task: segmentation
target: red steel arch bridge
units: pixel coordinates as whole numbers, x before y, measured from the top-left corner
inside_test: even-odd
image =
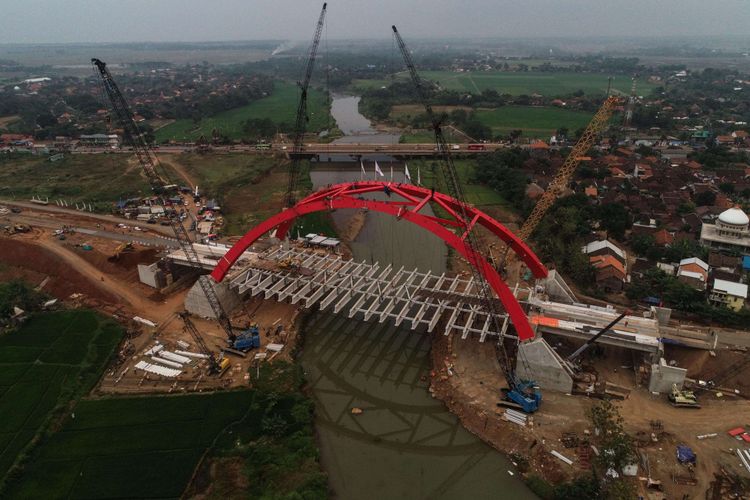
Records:
[[[313,212],[342,209],[357,209],[381,212],[414,224],[433,233],[456,251],[478,270],[497,296],[513,324],[520,340],[533,339],[534,334],[524,311],[514,295],[493,266],[485,257],[473,251],[466,240],[468,232],[478,225],[483,227],[502,240],[528,267],[537,279],[547,277],[547,269],[525,243],[498,221],[471,205],[466,205],[463,210],[459,201],[445,194],[419,186],[382,181],[362,181],[332,185],[311,194],[293,206],[267,219],[246,233],[218,262],[212,273],[213,280],[220,282],[224,279],[232,266],[254,242],[267,233],[275,229],[277,238],[284,239],[297,218]],[[444,217],[438,217],[421,212],[428,203],[433,203],[440,207]],[[384,193],[388,196],[386,200],[367,199],[366,194]]]

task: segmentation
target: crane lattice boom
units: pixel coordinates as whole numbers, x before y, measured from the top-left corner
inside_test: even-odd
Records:
[[[159,162],[134,119],[132,111],[103,61],[93,58],[92,63],[100,74],[103,87],[111,103],[113,112],[123,130],[126,141],[130,142],[142,168],[148,179],[151,188],[156,195],[163,195],[171,184],[168,179],[159,172]],[[165,211],[168,215],[169,224],[174,233],[179,245],[189,262],[197,268],[201,268],[201,262],[187,231],[175,212]],[[229,339],[234,337],[230,321],[219,300],[213,285],[206,276],[201,276],[198,280],[199,285],[204,293],[213,312]]]
[[[609,96],[594,116],[558,171],[555,177],[537,203],[517,234],[522,240],[527,241],[538,225],[548,210],[554,203],[562,190],[567,186],[581,159],[594,143],[598,135],[605,127],[613,113],[615,107],[620,101],[617,97]]]
[[[442,158],[441,171],[445,180],[448,194],[460,202],[459,221],[463,227],[458,228],[463,232],[462,236],[475,255],[479,255],[482,262],[469,263],[473,274],[473,283],[479,288],[480,296],[496,331],[501,332],[501,326],[498,321],[499,312],[490,287],[479,270],[481,266],[489,265],[485,258],[487,251],[480,251],[480,244],[475,234],[472,230],[473,225],[467,209],[465,196],[449,148],[442,131],[441,123],[434,113],[428,98],[427,90],[415,67],[410,54],[396,27],[392,26],[393,33],[420,99],[433,129],[438,155]],[[507,381],[511,389],[515,387],[515,378],[511,361],[513,357],[508,354],[501,335],[498,343],[500,356],[500,362]]]
[[[310,48],[303,80],[299,83],[301,92],[296,115],[294,133],[294,139],[290,164],[288,171],[288,184],[285,201],[288,208],[293,207],[296,202],[296,193],[298,186],[300,174],[299,170],[300,154],[303,147],[304,136],[308,120],[307,107],[308,90],[314,66],[327,8],[327,3],[324,3],[317,23],[315,33]]]

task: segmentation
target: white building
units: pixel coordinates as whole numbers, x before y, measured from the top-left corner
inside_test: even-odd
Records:
[[[715,224],[711,224],[703,223],[701,231],[701,243],[712,248],[736,251],[741,253],[750,254],[750,219],[739,207],[734,207],[722,212],[719,216]]]

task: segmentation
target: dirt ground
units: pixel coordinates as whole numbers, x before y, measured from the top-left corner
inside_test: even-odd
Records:
[[[170,350],[178,349],[177,340],[187,342],[194,351],[194,342],[175,313],[182,310],[187,289],[179,290],[165,297],[137,281],[136,264],[153,262],[159,257],[154,249],[137,247],[114,262],[108,258],[119,243],[78,234],[60,242],[48,231],[35,229],[31,233],[0,238],[0,278],[22,277],[37,285],[47,280],[43,290],[71,305],[94,307],[119,319],[127,329],[129,335],[120,347],[118,359],[109,369],[96,390],[97,395],[200,391],[249,385],[249,371],[256,366],[255,351],[243,358],[231,356],[231,368],[221,377],[207,377],[205,361],[191,363],[177,379],[165,379],[134,370],[133,365],[144,358],[143,352],[159,341]],[[530,425],[524,428],[503,419],[504,409],[497,406],[504,383],[492,344],[438,335],[434,336],[431,392],[460,417],[465,427],[502,451],[527,458],[533,471],[553,483],[572,478],[586,470],[585,448],[566,449],[562,442],[563,433],[573,432],[582,437],[591,431],[585,413],[597,400],[545,391],[541,409],[529,419]],[[652,395],[636,380],[641,359],[622,349],[605,348],[602,357],[591,360],[591,368],[601,379],[633,389],[625,400],[616,403],[628,432],[638,439],[640,453],[648,457],[651,478],[661,480],[668,498],[702,498],[719,467],[745,475],[732,452],[739,444],[725,433],[730,428],[750,424],[750,401],[729,394],[720,398],[710,391],[699,394],[702,409],[695,410],[670,407],[664,395]],[[242,328],[257,322],[261,335],[261,344],[276,343],[285,345],[278,355],[261,348],[267,359],[290,359],[297,336],[294,325],[299,309],[295,306],[257,298],[248,301],[234,313],[233,324]],[[747,353],[721,349],[714,353],[666,345],[665,358],[687,368],[689,378],[710,379],[745,357]],[[690,474],[675,460],[675,447],[682,442],[691,446],[698,456],[692,486],[676,484],[672,477]],[[217,322],[192,318],[210,348],[216,353],[227,344]],[[722,385],[748,392],[747,368],[723,380]],[[154,329],[130,321],[135,314],[158,324]],[[572,467],[549,454],[550,449],[559,451],[574,461]],[[698,440],[697,435],[716,433],[716,437]],[[94,249],[86,251],[79,246],[87,241]],[[564,343],[550,341],[556,348],[565,349]],[[648,477],[650,472],[640,468],[639,477]],[[652,429],[652,421],[660,421],[660,429]]]
[[[231,368],[220,377],[206,375],[207,360],[187,364],[183,373],[174,380],[146,374],[133,368],[138,361],[147,360],[142,353],[158,342],[170,350],[181,349],[177,341],[188,342],[190,350],[197,351],[194,341],[176,314],[184,309],[184,301],[187,289],[177,290],[166,297],[157,291],[139,282],[136,264],[156,262],[160,251],[135,244],[134,251],[120,254],[119,259],[110,259],[120,242],[78,234],[71,234],[63,241],[54,238],[50,230],[33,229],[30,233],[0,237],[0,279],[22,278],[36,286],[46,281],[42,290],[72,307],[91,307],[116,318],[127,329],[127,337],[120,347],[117,358],[96,389],[96,394],[199,391],[228,387],[247,386],[249,382],[248,369],[256,364],[254,351],[243,357],[231,357]],[[299,309],[287,304],[255,299],[245,303],[234,313],[232,324],[244,328],[256,323],[261,333],[261,346],[277,343],[286,345],[279,354],[260,349],[267,359],[290,359],[296,335],[293,325]],[[193,321],[210,349],[217,354],[227,345],[225,335],[216,322],[192,317]],[[156,323],[156,327],[145,326],[132,320],[135,315]],[[83,250],[83,243],[89,243],[94,249]]]
[[[609,348],[604,353],[605,357],[593,361],[592,367],[599,378],[620,385],[633,388],[626,399],[615,403],[624,421],[625,430],[637,440],[639,453],[648,457],[651,479],[661,480],[666,498],[703,498],[720,468],[747,477],[733,450],[738,447],[747,448],[725,432],[731,428],[750,425],[750,401],[741,398],[724,396],[720,398],[709,392],[699,394],[701,409],[676,408],[670,405],[665,394],[653,395],[643,387],[637,389],[633,355],[623,349]],[[487,343],[437,336],[433,348],[433,366],[432,391],[460,417],[465,427],[498,449],[509,454],[519,453],[530,461],[531,470],[553,483],[570,478],[585,471],[586,458],[579,455],[583,450],[565,448],[562,441],[563,433],[574,433],[581,439],[593,431],[586,416],[587,409],[598,403],[596,399],[544,390],[541,408],[530,420],[533,424],[523,428],[502,419],[503,410],[497,407],[501,388],[506,386],[495,357],[494,345]],[[667,352],[667,359],[675,359],[697,375],[706,374],[735,360],[740,354],[722,350],[714,358],[707,352],[678,348],[680,352]],[[690,471],[675,460],[677,444],[688,444],[699,457],[693,475],[694,485],[676,484],[674,477],[690,477]],[[572,467],[549,455],[550,450],[556,450],[574,461]],[[634,480],[643,494],[647,494],[643,481]],[[638,477],[649,478],[649,472],[640,467]],[[716,437],[700,439],[696,436],[717,433]],[[660,423],[661,429],[652,429],[652,421]],[[654,432],[657,442],[651,439]],[[448,364],[453,374],[449,375]]]

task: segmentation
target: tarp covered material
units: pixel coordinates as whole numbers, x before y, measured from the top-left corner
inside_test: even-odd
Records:
[[[696,457],[694,453],[690,447],[686,445],[677,445],[677,459],[679,462],[684,464],[689,463],[696,464]]]

